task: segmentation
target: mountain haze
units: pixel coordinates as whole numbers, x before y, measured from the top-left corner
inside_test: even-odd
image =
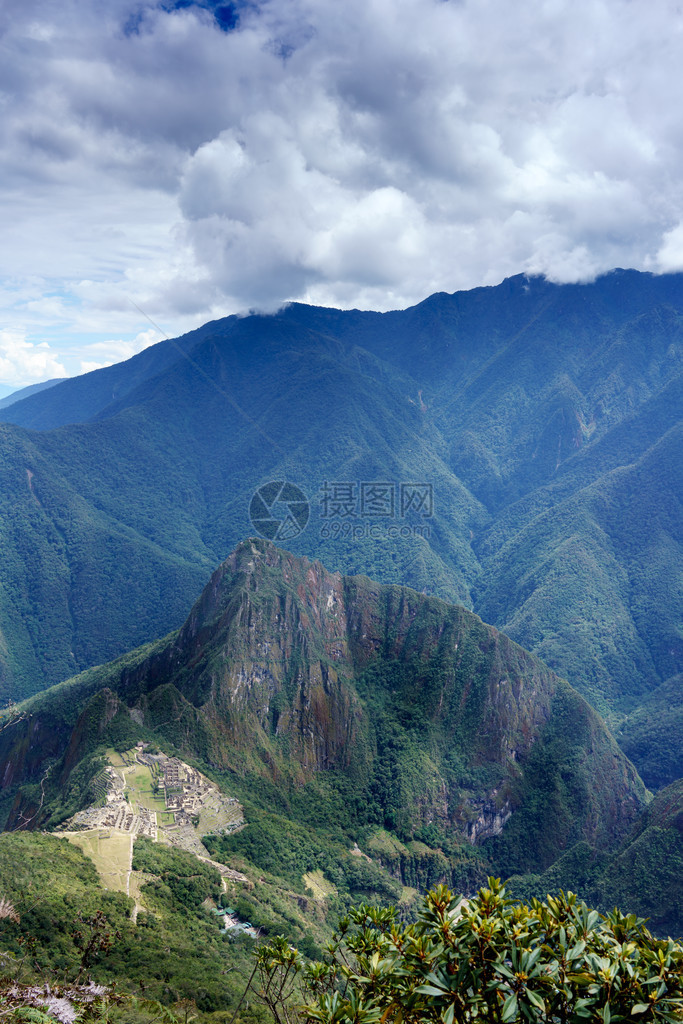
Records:
[[[67,378],[56,378],[30,385],[11,392],[4,397],[0,398],[0,409],[7,408],[16,402],[21,401],[30,395],[36,394],[50,388],[66,379]]]

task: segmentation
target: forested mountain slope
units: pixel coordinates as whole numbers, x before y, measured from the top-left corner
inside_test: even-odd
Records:
[[[419,834],[451,852],[453,876],[463,883],[482,876],[489,862],[501,871],[542,869],[579,839],[605,849],[626,833],[647,801],[643,785],[598,716],[576,692],[538,660],[466,610],[407,589],[327,572],[320,563],[287,554],[263,539],[243,542],[212,576],[179,633],[35,698],[19,709],[23,715],[0,732],[0,769],[8,827],[55,825],[87,797],[90,776],[101,768],[94,754],[109,743],[131,745],[139,738],[150,739],[204,765],[240,789],[240,796],[292,817],[345,829],[388,828],[407,843]]]
[[[56,386],[4,409],[0,443],[2,562],[0,569],[0,684],[5,697],[27,694],[180,625],[203,578],[253,527],[249,518],[250,497],[269,480],[290,480],[311,502],[305,531],[286,540],[287,546],[349,573],[361,573],[461,602],[538,654],[615,721],[682,668],[681,446],[683,276],[616,271],[589,285],[556,285],[539,278],[513,277],[497,287],[432,297],[410,310],[381,314],[290,306],[278,314],[220,320],[175,343],[167,341],[122,364]],[[361,501],[363,483],[386,484],[394,493],[393,518]],[[401,483],[431,488],[431,515],[414,505],[401,516]],[[325,503],[336,484],[346,485],[347,503]]]

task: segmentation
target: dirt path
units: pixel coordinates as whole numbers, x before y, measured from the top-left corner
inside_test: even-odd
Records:
[[[126,895],[130,897],[130,881],[132,869],[133,849],[134,841],[134,837],[132,833],[130,837],[129,862],[126,877]]]

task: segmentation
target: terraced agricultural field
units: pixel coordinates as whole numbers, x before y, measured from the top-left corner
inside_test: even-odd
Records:
[[[119,768],[125,767],[127,762],[124,760],[120,753],[111,748],[106,751],[106,758],[112,766]]]
[[[242,821],[242,811],[239,805],[228,805],[217,790],[215,794],[208,798],[200,810],[197,831],[200,836],[221,832],[227,826]]]
[[[325,878],[322,870],[319,869],[306,873],[302,876],[305,887],[313,893],[315,899],[320,900],[324,900],[337,893],[336,886],[330,881]]]

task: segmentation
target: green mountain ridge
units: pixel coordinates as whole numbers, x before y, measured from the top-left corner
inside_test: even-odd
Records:
[[[467,861],[480,849],[480,874],[488,860],[506,872],[543,868],[579,839],[605,849],[628,830],[646,802],[646,790],[597,715],[577,693],[539,661],[467,610],[409,590],[328,572],[322,565],[281,551],[265,540],[244,541],[211,577],[181,630],[162,641],[33,699],[17,710],[26,716],[0,731],[0,774],[6,793],[7,827],[55,825],[83,802],[102,745],[130,746],[137,738],[153,738],[203,765],[249,798],[296,819],[313,814],[319,822],[344,828],[388,827],[405,842],[430,833]]]
[[[578,843],[541,875],[512,880],[510,888],[513,895],[523,899],[530,895],[555,894],[564,889],[578,890],[584,899],[605,912],[615,906],[628,907],[629,911],[649,919],[649,927],[660,934],[683,935],[683,893],[680,882],[683,872],[683,780],[679,779],[658,793],[620,844],[611,852],[599,852],[586,843]]]
[[[269,480],[292,480],[312,502],[308,527],[287,546],[350,575],[364,573],[385,583],[405,584],[466,606],[540,656],[590,700],[615,728],[683,667],[681,463],[683,276],[616,271],[589,285],[558,286],[539,278],[513,277],[496,287],[431,297],[410,310],[381,314],[290,306],[273,316],[229,317],[114,367],[59,384],[1,411],[0,450],[0,690],[5,699],[19,699],[180,626],[206,576],[252,529],[248,512],[253,491]],[[367,481],[432,485],[434,515],[376,516],[325,517],[322,496],[325,482],[344,481],[356,491]],[[675,760],[681,743],[664,733]],[[388,521],[406,535],[388,536]]]
[[[625,719],[617,735],[620,745],[626,754],[641,766],[640,772],[647,785],[655,791],[683,777],[683,756],[680,748],[672,744],[667,738],[683,734],[683,677],[679,675],[668,680],[649,695],[646,702]]]

